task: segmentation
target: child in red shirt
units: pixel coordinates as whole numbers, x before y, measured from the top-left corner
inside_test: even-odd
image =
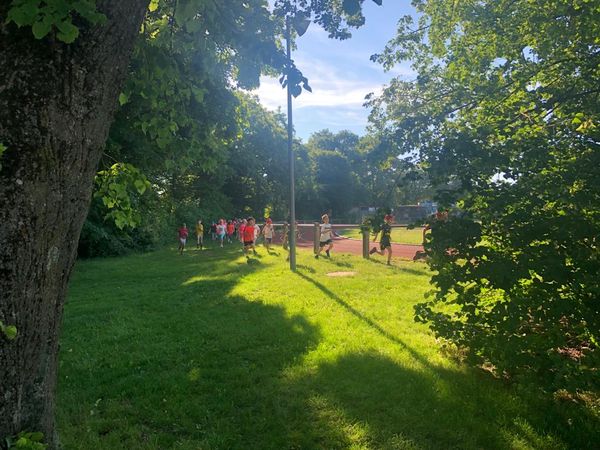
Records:
[[[239,239],[243,244],[244,240],[244,232],[247,225],[247,220],[245,219],[243,219],[239,226],[238,230],[239,232]]]
[[[232,220],[229,220],[227,223],[226,230],[228,242],[231,243],[233,234],[234,234],[235,228],[234,224]]]
[[[182,255],[185,248],[186,243],[188,235],[188,230],[185,223],[183,223],[182,227],[178,229],[179,243],[178,251],[179,251]]]
[[[255,232],[254,226],[255,222],[254,218],[248,217],[247,224],[244,229],[243,233],[244,253],[248,259],[248,253],[251,248],[256,256],[257,253],[254,246]]]

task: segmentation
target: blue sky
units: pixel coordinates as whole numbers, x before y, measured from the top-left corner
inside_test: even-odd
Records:
[[[399,76],[405,79],[411,79],[415,76],[408,63],[401,64],[386,73],[381,66],[369,60],[372,54],[381,52],[387,41],[395,35],[397,21],[402,15],[415,13],[408,0],[384,0],[382,6],[377,6],[374,2],[367,0],[363,5],[366,22],[361,28],[352,31],[353,38],[343,41],[329,39],[326,32],[316,25],[312,23],[305,35],[298,39],[297,44],[298,48],[293,53],[292,57],[309,81],[314,93],[303,92],[293,103],[293,116],[296,135],[306,141],[313,132],[327,128],[334,132],[346,129],[363,136],[367,124],[368,110],[362,106],[365,96],[371,92],[380,92],[382,88],[392,77]],[[261,77],[261,88],[255,91],[263,105],[269,109],[274,110],[280,107],[286,112],[286,94],[279,84],[276,78]]]

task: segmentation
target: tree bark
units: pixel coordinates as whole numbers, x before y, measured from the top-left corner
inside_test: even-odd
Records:
[[[11,341],[0,335],[0,441],[21,431],[42,431],[51,449],[58,446],[55,424],[55,395],[57,376],[58,340],[67,286],[75,258],[79,235],[89,207],[95,173],[108,133],[135,39],[139,31],[149,0],[98,0],[98,9],[109,18],[104,25],[92,26],[79,21],[80,35],[73,44],[66,45],[49,36],[36,41],[29,27],[19,28],[4,23],[11,1],[0,0],[0,143],[8,148],[0,159],[0,322],[18,327],[17,339]]]

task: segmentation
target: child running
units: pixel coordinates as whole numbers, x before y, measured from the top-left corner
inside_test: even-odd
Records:
[[[216,229],[217,237],[220,243],[220,247],[223,248],[224,239],[226,234],[226,230],[225,221],[224,219],[220,219],[217,224]]]
[[[323,248],[328,247],[325,251],[327,257],[331,257],[330,252],[333,247],[332,232],[332,228],[329,222],[329,217],[326,213],[322,217],[322,222],[320,225],[320,237],[319,250],[315,257],[317,260],[320,255]]]
[[[245,219],[243,219],[239,225],[239,227],[238,229],[240,242],[244,243],[244,235],[245,229],[247,225],[247,220]]]
[[[203,239],[204,227],[202,223],[202,220],[199,219],[197,223],[195,228],[197,239],[197,249],[202,249],[203,247]]]
[[[229,243],[232,243],[232,238],[234,234],[235,228],[235,226],[232,220],[229,220],[226,227],[227,239]]]
[[[272,219],[268,218],[267,217],[266,222],[266,223],[262,231],[262,233],[264,237],[264,242],[266,249],[267,247],[267,252],[270,252],[270,248],[274,234],[274,229],[272,221]]]
[[[382,257],[387,249],[388,254],[387,259],[387,265],[391,265],[392,250],[391,239],[391,232],[392,228],[391,225],[393,222],[393,215],[387,214],[384,218],[384,223],[380,231],[381,235],[380,246],[380,251],[375,246],[370,250],[369,254],[378,253]],[[373,242],[376,242],[378,233],[374,236]]]
[[[251,248],[256,256],[257,254],[254,246],[255,234],[255,227],[254,229],[255,222],[254,218],[250,217],[247,219],[247,223],[244,228],[243,234],[244,252],[245,256],[249,259],[248,253]]]
[[[188,230],[185,223],[183,223],[181,229],[180,227],[178,231],[179,241],[179,245],[178,250],[182,256],[186,243],[188,235]]]

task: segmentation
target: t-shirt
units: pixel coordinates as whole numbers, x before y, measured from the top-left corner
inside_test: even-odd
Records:
[[[331,232],[332,228],[331,224],[327,223],[328,224],[322,223],[324,224],[320,224],[320,233],[321,231],[320,237],[320,241],[323,242],[327,241],[332,239]]]
[[[232,223],[228,223],[227,226],[227,234],[233,234],[234,230],[234,224]]]
[[[265,238],[272,238],[273,236],[273,225],[271,224],[265,225],[264,232]]]
[[[254,241],[255,237],[255,231],[254,226],[248,225],[247,224],[243,230],[243,238],[245,242],[247,242]]]
[[[202,235],[204,231],[204,229],[203,224],[196,224],[196,234],[198,235]]]
[[[221,235],[225,234],[225,226],[221,224],[220,224],[218,225],[217,226],[217,234]]]
[[[382,240],[385,240],[390,241],[391,239],[391,234],[392,228],[388,223],[384,223],[382,226],[381,230],[382,236]]]
[[[188,236],[188,231],[187,227],[183,227],[178,230],[179,235],[179,239],[180,238],[186,239]]]

